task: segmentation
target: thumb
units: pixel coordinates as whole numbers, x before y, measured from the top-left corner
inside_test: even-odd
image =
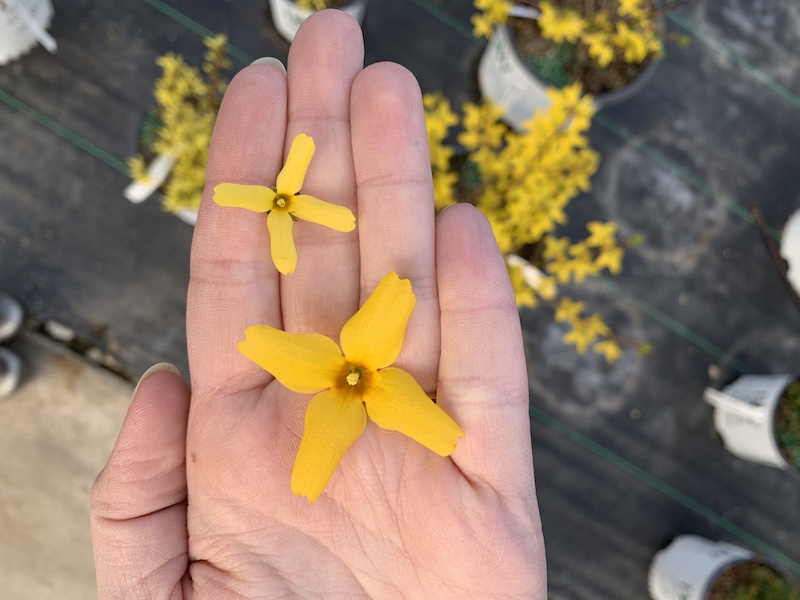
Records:
[[[150,368],[140,379],[110,459],[95,481],[91,493],[90,507],[92,534],[99,598],[182,598],[184,579],[188,563],[186,516],[187,491],[185,465],[186,432],[190,397],[189,388],[172,364],[160,363]]]

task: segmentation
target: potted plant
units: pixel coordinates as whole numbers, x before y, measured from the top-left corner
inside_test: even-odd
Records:
[[[52,53],[56,50],[56,43],[46,30],[53,18],[53,8],[51,0],[16,0],[9,2],[0,2],[0,65],[6,64],[34,48],[37,44],[41,44]]]
[[[440,94],[427,94],[424,99],[433,177],[436,210],[457,202],[469,202],[484,212],[492,226],[499,246],[505,257],[519,305],[532,307],[541,301],[554,308],[556,320],[566,322],[570,328],[563,339],[582,352],[590,349],[612,362],[621,356],[623,346],[634,346],[644,352],[648,348],[614,334],[598,313],[588,315],[582,302],[575,301],[559,291],[557,285],[580,284],[590,277],[605,273],[618,274],[621,270],[625,250],[638,243],[640,239],[620,239],[614,223],[595,221],[587,223],[588,234],[576,240],[558,233],[558,229],[567,223],[567,207],[578,194],[590,188],[590,180],[599,165],[599,154],[589,147],[587,133],[594,111],[592,97],[582,95],[578,84],[548,91],[549,106],[536,112],[520,131],[512,131],[502,120],[503,110],[489,101],[479,104],[465,103],[462,118],[455,114],[448,100]],[[458,126],[460,130],[456,138],[460,150],[450,141],[450,130]]]
[[[781,572],[746,549],[723,542],[714,542],[695,535],[682,535],[675,538],[669,545],[654,556],[648,574],[648,589],[652,600],[798,600],[800,592]]]
[[[328,8],[338,8],[351,15],[362,23],[368,0],[269,0],[273,23],[280,34],[289,42],[293,40],[302,22],[316,11]]]
[[[139,131],[139,154],[128,161],[133,182],[123,193],[133,203],[142,202],[157,190],[161,191],[163,208],[190,223],[194,223],[205,183],[205,174],[210,138],[227,83],[223,78],[223,72],[231,66],[227,56],[227,39],[223,34],[204,39],[206,50],[202,70],[189,64],[179,55],[168,53],[158,58],[157,63],[162,69],[162,76],[156,81],[154,91],[155,107],[146,114]]]
[[[714,407],[714,424],[728,450],[736,456],[755,462],[785,469],[800,469],[800,380],[791,375],[747,375],[739,378],[733,383],[719,391],[708,387],[704,393],[705,400]]]
[[[506,0],[474,0],[479,12],[472,19],[475,35],[491,38],[479,64],[478,79],[483,96],[504,107],[506,121],[517,129],[539,107],[548,104],[546,88],[551,85],[559,87],[575,82],[580,83],[585,91],[595,95],[597,108],[601,108],[626,100],[645,84],[663,53],[663,41],[667,34],[662,15],[683,0],[658,4],[655,0],[554,0],[510,2]],[[670,36],[682,44],[686,38]]]

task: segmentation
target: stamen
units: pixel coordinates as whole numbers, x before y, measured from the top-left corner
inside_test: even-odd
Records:
[[[346,380],[349,385],[354,386],[358,384],[362,376],[360,369],[353,368],[350,372],[346,377]]]
[[[283,208],[286,206],[286,200],[282,197],[278,196],[275,201],[275,203],[278,207]]]

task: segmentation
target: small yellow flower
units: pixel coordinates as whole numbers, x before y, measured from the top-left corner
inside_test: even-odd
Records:
[[[566,321],[575,321],[580,319],[580,315],[585,308],[585,304],[582,302],[574,301],[568,298],[563,298],[558,305],[555,315],[555,319],[557,322]]]
[[[603,249],[595,261],[595,267],[602,269],[602,268],[606,268],[613,274],[619,274],[622,269],[622,263],[624,252],[622,248],[617,246],[614,246]]]
[[[575,345],[577,351],[581,354],[585,353],[588,348],[597,337],[595,333],[588,328],[583,326],[583,322],[578,322],[573,325],[573,329],[563,336],[562,340],[566,344],[571,344]]]
[[[269,372],[288,389],[301,394],[316,394],[307,407],[304,433],[297,454],[291,478],[291,488],[294,494],[314,502],[321,494],[350,445],[360,436],[366,426],[367,416],[382,428],[401,432],[443,457],[450,455],[456,449],[456,439],[464,434],[456,423],[430,399],[410,374],[391,365],[400,353],[407,323],[415,305],[415,299],[410,282],[391,271],[378,285],[363,305],[342,328],[338,345],[331,338],[315,333],[292,334],[264,325],[251,326],[245,332],[245,340],[239,343],[240,352]]]
[[[592,221],[587,224],[587,228],[590,233],[590,237],[586,241],[587,245],[591,247],[602,247],[608,245],[615,244],[616,240],[616,223],[612,222],[608,222]]]
[[[603,355],[608,363],[613,363],[618,360],[622,353],[622,351],[618,344],[613,339],[607,339],[594,344],[593,350],[597,353]]]
[[[557,43],[566,42],[574,43],[578,41],[585,30],[586,22],[574,11],[566,9],[561,9],[554,7],[550,2],[542,2],[540,6],[541,14],[538,23],[542,31],[542,36]]]
[[[312,196],[299,194],[308,168],[315,151],[314,139],[304,133],[294,137],[285,165],[279,174],[275,188],[258,185],[246,185],[231,183],[221,183],[214,188],[214,201],[221,206],[242,208],[261,213],[268,213],[267,224],[270,235],[271,254],[277,270],[283,274],[292,273],[296,268],[297,254],[292,234],[293,223],[297,219],[319,224],[343,232],[349,232],[355,229],[355,217],[348,208],[323,201]]]

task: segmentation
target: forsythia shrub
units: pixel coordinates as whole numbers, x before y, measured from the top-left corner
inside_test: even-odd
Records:
[[[581,283],[588,277],[607,272],[614,274],[621,272],[624,249],[638,240],[618,240],[615,223],[592,222],[587,225],[589,236],[577,241],[556,234],[556,229],[567,222],[566,207],[579,192],[589,191],[591,177],[598,168],[599,156],[589,145],[586,134],[594,114],[593,98],[581,94],[581,87],[575,83],[560,90],[552,88],[548,91],[551,106],[536,112],[521,132],[511,131],[500,119],[503,110],[489,103],[464,105],[462,119],[454,113],[448,100],[440,94],[429,94],[424,97],[437,211],[458,201],[470,202],[487,215],[500,248],[506,259],[519,306],[534,307],[541,299],[555,307],[555,320],[569,323],[571,327],[564,340],[583,352],[590,348],[612,362],[621,355],[620,338],[613,333],[598,314],[584,315],[584,304],[558,295],[557,284]],[[466,157],[456,155],[455,148],[447,142],[451,129],[460,125],[457,141],[466,151]],[[529,261],[541,271],[535,282],[525,278]]]
[[[162,75],[156,82],[154,92],[156,104],[153,115],[157,122],[152,140],[145,140],[148,153],[173,155],[177,159],[163,190],[163,205],[166,211],[175,212],[181,209],[198,209],[205,182],[205,174],[210,138],[225,89],[227,84],[222,80],[222,71],[232,66],[227,57],[227,38],[223,34],[205,39],[206,50],[202,70],[190,65],[179,55],[168,53],[158,58],[156,63],[162,68]],[[147,181],[146,160],[141,154],[128,160],[131,176],[135,181]]]

